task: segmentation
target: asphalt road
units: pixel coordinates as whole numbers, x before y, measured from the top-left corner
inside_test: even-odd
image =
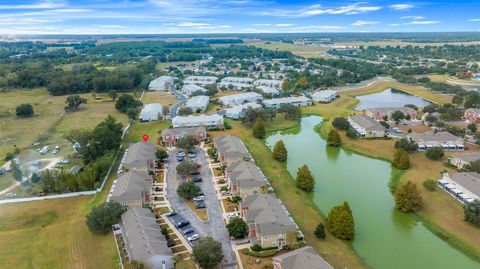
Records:
[[[180,101],[174,105],[171,109],[170,114],[171,119],[178,115],[177,114],[179,107],[186,103],[187,99],[185,96],[177,91],[177,85],[175,84],[173,84],[171,88],[172,94]]]
[[[210,236],[221,243],[224,256],[222,264],[222,268],[236,268],[236,260],[225,225],[221,208],[220,202],[217,198],[212,175],[208,166],[205,151],[198,149],[195,150],[197,163],[201,165],[199,176],[203,179],[203,183],[197,183],[201,188],[205,196],[205,201],[208,217],[208,221],[203,221],[184,203],[182,198],[178,196],[176,190],[179,185],[187,180],[176,174],[176,167],[178,163],[176,155],[180,151],[176,149],[169,152],[167,182],[167,197],[173,210],[184,219],[189,221],[191,226],[200,238]]]

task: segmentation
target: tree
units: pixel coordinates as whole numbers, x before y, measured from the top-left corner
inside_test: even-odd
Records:
[[[418,146],[414,141],[408,138],[401,138],[401,139],[395,142],[395,148],[400,149],[402,149],[408,152],[413,152],[417,150]]]
[[[394,154],[393,161],[393,166],[399,169],[404,170],[409,168],[410,166],[410,162],[408,154],[405,150],[401,149],[397,149]]]
[[[345,130],[345,131],[349,129],[350,127],[350,125],[347,119],[343,117],[338,117],[333,120],[332,125],[337,129],[341,130]]]
[[[100,234],[104,235],[111,231],[112,225],[118,223],[122,214],[126,211],[126,208],[119,204],[114,202],[107,202],[93,208],[91,212],[86,216],[86,223],[89,228],[92,232],[96,234]]]
[[[168,158],[168,152],[165,150],[161,149],[157,149],[156,154],[156,159],[160,161],[162,161]]]
[[[195,146],[199,144],[199,143],[195,138],[195,137],[191,135],[187,135],[177,140],[176,145],[177,148],[181,148],[187,151],[187,152],[193,150]]]
[[[193,114],[193,112],[192,108],[188,107],[180,107],[178,110],[178,115],[181,116],[187,116]]]
[[[416,211],[422,208],[422,198],[421,194],[417,189],[416,184],[410,181],[406,182],[408,183],[399,186],[395,192],[395,203],[396,208],[404,212],[409,212]]]
[[[223,259],[224,256],[222,252],[222,247],[221,243],[216,241],[211,237],[206,237],[199,240],[193,247],[193,258],[198,265],[202,268],[207,269],[215,268]]]
[[[437,189],[437,185],[435,181],[431,179],[428,179],[426,180],[422,183],[425,188],[430,191],[435,191]]]
[[[285,119],[295,120],[300,119],[301,115],[301,110],[299,107],[289,104],[288,104],[280,106],[277,110],[277,112],[283,115]]]
[[[476,226],[480,227],[480,202],[479,200],[475,200],[472,202],[468,203],[464,205],[464,215],[465,221],[466,221]]]
[[[323,223],[320,223],[316,228],[314,232],[315,236],[320,239],[325,239],[326,237],[325,227]]]
[[[111,90],[108,92],[108,96],[114,101],[116,100],[118,96],[117,91],[113,90]]]
[[[405,117],[405,116],[402,112],[397,110],[398,111],[394,111],[391,115],[391,119],[392,119],[398,124],[400,120],[404,119]]]
[[[235,218],[229,222],[226,226],[227,229],[229,233],[229,235],[237,239],[242,238],[244,238],[248,233],[248,226],[244,220],[240,218]]]
[[[130,120],[135,120],[139,114],[140,113],[140,109],[138,108],[128,108],[126,112],[127,115]]]
[[[197,196],[201,193],[201,189],[196,184],[191,181],[187,182],[185,182],[179,185],[179,186],[177,189],[177,194],[181,197],[186,200],[189,200]]]
[[[259,139],[263,139],[264,138],[266,134],[265,127],[263,119],[259,118],[257,118],[254,125],[253,126],[252,130],[253,136]]]
[[[66,111],[77,111],[79,107],[82,104],[86,104],[88,99],[82,98],[78,95],[70,95],[72,96],[68,96],[65,102],[66,103],[65,110]]]
[[[475,123],[469,123],[467,127],[468,130],[472,133],[476,133],[477,129],[477,127]]]
[[[328,215],[326,223],[326,227],[328,231],[336,237],[341,239],[350,240],[354,239],[355,233],[355,226],[353,217],[352,212],[347,202],[342,203],[344,204],[332,208]]]
[[[440,147],[432,147],[434,148],[427,149],[426,153],[426,157],[432,160],[439,160],[443,158],[444,154],[443,149]]]
[[[296,183],[297,187],[307,192],[311,192],[314,190],[315,182],[313,176],[310,171],[307,165],[304,165],[298,169],[296,179]]]
[[[273,150],[273,157],[274,159],[282,162],[286,161],[288,157],[288,153],[284,143],[283,140],[280,140],[276,142]]]
[[[193,161],[189,160],[186,160],[177,165],[176,169],[177,173],[184,177],[185,177],[196,171],[197,167],[197,166]]]
[[[123,113],[127,113],[128,109],[132,108],[135,109],[140,107],[143,105],[141,101],[135,99],[132,95],[128,94],[122,94],[117,100],[115,104],[115,108],[119,111]]]
[[[41,177],[36,173],[32,173],[31,178],[32,183],[38,183],[41,179]]]
[[[480,160],[476,160],[476,161],[471,162],[468,164],[464,166],[464,170],[468,172],[475,172],[480,173]]]
[[[24,103],[26,104],[22,104],[16,107],[16,116],[22,118],[28,117],[32,117],[34,115],[34,111],[32,105],[28,103]]]
[[[353,139],[356,139],[358,136],[357,132],[352,128],[350,126],[346,133],[347,136]]]
[[[170,113],[169,107],[165,105],[163,105],[162,108],[162,115],[166,116],[167,115]]]
[[[452,99],[452,103],[458,105],[459,105],[463,104],[464,100],[464,97],[462,95],[456,94]]]
[[[331,129],[328,135],[327,140],[327,144],[331,146],[340,146],[342,142],[341,141],[340,134],[339,136],[338,132],[333,129]]]

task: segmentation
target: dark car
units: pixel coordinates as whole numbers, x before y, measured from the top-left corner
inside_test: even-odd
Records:
[[[190,223],[188,221],[184,220],[179,222],[176,224],[177,229],[178,228],[181,228],[186,226]]]
[[[191,174],[192,176],[196,175],[200,175],[200,172],[198,171],[193,172]]]
[[[182,160],[183,162],[185,158],[183,157],[177,157],[177,161],[181,162]]]
[[[196,210],[197,209],[201,209],[206,208],[205,203],[203,200],[199,200],[201,201],[196,201],[194,202]]]
[[[168,213],[165,215],[168,217],[176,216],[174,215],[178,214],[174,211],[172,211]]]
[[[201,182],[204,180],[202,178],[198,177],[193,177],[192,180],[192,182],[197,183]]]
[[[181,231],[181,233],[185,235],[192,233],[193,233],[193,229],[191,228],[187,228]]]

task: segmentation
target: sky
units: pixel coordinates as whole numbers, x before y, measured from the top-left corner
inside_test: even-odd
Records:
[[[19,34],[180,34],[203,33],[262,33],[361,32],[429,32],[462,31],[480,31],[480,0],[467,0],[385,1],[375,0],[362,2],[337,0],[333,1],[306,1],[212,0],[73,0],[0,0],[0,34],[14,35]]]

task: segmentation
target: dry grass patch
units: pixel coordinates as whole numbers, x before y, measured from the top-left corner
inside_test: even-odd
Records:
[[[154,103],[159,103],[162,105],[172,106],[178,102],[178,101],[175,97],[171,92],[153,91],[148,91],[150,92],[145,92],[142,102],[145,104]]]
[[[248,269],[258,269],[273,268],[272,259],[272,257],[264,258],[259,258],[250,256],[243,253],[242,250],[239,250],[239,253],[243,268]]]
[[[224,206],[226,212],[233,212],[237,211],[238,205],[232,202],[227,199],[223,199],[221,200]]]
[[[208,220],[207,210],[206,208],[202,209],[196,209],[193,201],[191,200],[185,200],[185,202],[190,209],[198,216],[201,220],[206,221]]]

